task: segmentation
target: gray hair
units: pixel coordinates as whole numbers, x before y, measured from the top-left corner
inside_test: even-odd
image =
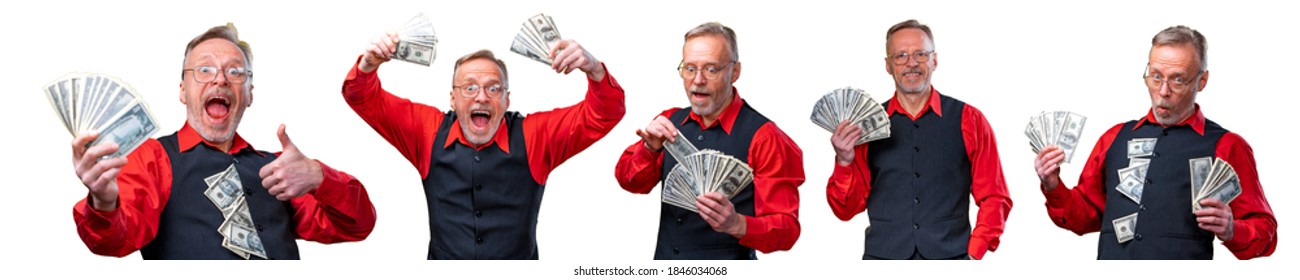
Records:
[[[1199,31],[1183,25],[1178,25],[1164,29],[1153,37],[1152,42],[1152,47],[1160,46],[1179,45],[1190,45],[1195,48],[1199,62],[1200,70],[1203,71],[1208,68],[1207,53],[1208,46],[1205,38]]]
[[[685,35],[685,40],[689,40],[696,37],[711,35],[720,36],[725,38],[730,48],[732,61],[738,60],[738,47],[736,37],[734,30],[717,22],[706,22],[688,31]]]
[[[456,60],[453,70],[454,71],[458,70],[461,65],[471,60],[478,59],[487,59],[493,61],[499,69],[501,73],[502,85],[507,88],[509,88],[507,67],[504,62],[494,56],[493,52],[487,49],[483,49],[463,56]]]
[[[217,26],[211,28],[205,32],[194,38],[188,43],[185,52],[185,58],[183,61],[182,69],[188,66],[188,56],[194,47],[206,41],[212,39],[223,39],[231,42],[237,45],[244,56],[245,62],[244,68],[251,70],[252,68],[251,62],[252,58],[251,48],[248,43],[239,39],[237,31],[232,22],[225,25]],[[182,71],[182,81],[184,78],[184,74]]]

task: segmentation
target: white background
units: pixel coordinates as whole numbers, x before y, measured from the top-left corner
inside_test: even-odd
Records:
[[[1128,1],[1085,3],[896,1],[891,3],[691,1],[552,1],[361,1],[297,4],[263,1],[206,1],[171,3],[30,1],[0,11],[5,36],[4,105],[4,178],[11,178],[1,204],[4,266],[41,275],[86,274],[107,271],[112,279],[137,275],[141,269],[183,272],[212,266],[211,262],[139,263],[137,254],[121,259],[92,255],[77,236],[70,208],[87,193],[70,167],[69,137],[39,89],[45,84],[71,71],[92,71],[120,77],[144,96],[165,135],[180,128],[186,115],[177,95],[184,45],[207,28],[233,21],[254,52],[255,100],[238,131],[258,149],[279,151],[274,128],[283,122],[304,153],[358,177],[366,186],[379,214],[377,226],[366,241],[333,245],[299,242],[304,263],[238,264],[261,273],[356,277],[401,273],[418,277],[494,275],[565,277],[579,266],[657,268],[673,265],[729,266],[729,278],[819,275],[826,271],[834,275],[970,275],[992,277],[988,273],[1105,277],[1112,268],[1142,273],[1216,274],[1295,272],[1292,226],[1295,222],[1294,158],[1289,105],[1296,104],[1292,66],[1297,65],[1295,4],[1245,1]],[[572,105],[581,99],[587,83],[581,75],[557,75],[544,66],[507,50],[523,20],[540,12],[552,16],[565,38],[576,39],[606,65],[626,90],[627,116],[609,135],[556,169],[550,176],[538,226],[541,262],[423,262],[429,237],[425,204],[417,170],[358,118],[339,96],[343,77],[369,40],[422,11],[431,16],[441,43],[432,68],[398,61],[380,67],[385,87],[397,95],[446,110],[454,58],[485,47],[496,52],[511,69],[512,110],[528,113]],[[1157,262],[1158,271],[1143,267],[1150,262],[1095,262],[1097,234],[1078,236],[1057,227],[1046,216],[1023,130],[1029,116],[1044,110],[1070,110],[1089,117],[1075,163],[1064,165],[1063,178],[1073,186],[1086,155],[1102,132],[1112,125],[1142,116],[1151,104],[1140,78],[1153,34],[1173,24],[1186,24],[1208,36],[1210,80],[1198,100],[1206,116],[1247,139],[1254,149],[1261,181],[1280,225],[1281,245],[1271,258],[1206,266],[1193,262]],[[825,201],[825,184],[834,163],[828,133],[808,121],[809,109],[822,94],[840,86],[858,86],[882,101],[893,93],[893,84],[884,67],[884,34],[889,26],[912,17],[932,27],[939,55],[933,83],[940,91],[980,108],[993,126],[1014,206],[999,248],[980,263],[860,262],[865,213],[846,223],[834,218]],[[802,236],[791,251],[759,255],[760,262],[652,262],[660,203],[657,189],[649,195],[630,194],[619,187],[611,174],[621,151],[638,139],[633,133],[665,108],[687,105],[676,67],[684,32],[706,21],[718,21],[737,30],[743,71],[736,85],[747,102],[774,121],[802,147],[807,181],[800,189]],[[1216,260],[1236,260],[1216,241]],[[226,278],[227,274],[204,271],[201,276]]]

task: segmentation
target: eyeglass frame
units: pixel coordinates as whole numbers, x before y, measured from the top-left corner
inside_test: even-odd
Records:
[[[499,98],[507,92],[509,88],[499,83],[496,83],[491,86],[485,87],[483,85],[475,84],[470,84],[451,87],[455,90],[464,98],[474,98],[481,94],[486,94],[490,98]],[[499,91],[494,96],[491,92],[491,87],[499,87]],[[476,86],[481,88],[472,90],[467,89],[472,86]],[[467,95],[466,92],[471,92],[472,94]]]
[[[915,60],[919,63],[925,63],[931,60],[933,56],[938,52],[934,50],[920,50],[909,53],[902,53],[889,55],[885,58],[890,60],[893,64],[898,65],[903,65],[907,64],[911,60]],[[923,60],[919,57],[924,57],[924,60]]]
[[[201,83],[209,83],[215,81],[218,75],[221,75],[225,77],[226,81],[232,84],[242,84],[252,80],[253,74],[253,70],[243,67],[237,67],[227,68],[212,66],[200,66],[187,69],[182,69],[183,78],[186,72],[194,72],[192,76],[195,81]],[[218,70],[211,78],[205,81],[199,79],[198,73],[200,73],[198,70],[204,68],[213,68]],[[234,71],[236,70],[240,70],[244,72],[244,78],[240,81],[236,82],[235,80],[230,79],[230,71]]]
[[[689,76],[683,70],[688,68],[684,61],[679,62],[679,66],[677,68],[678,73],[679,71],[679,76],[684,79],[692,79],[698,74],[693,74],[696,73],[703,73],[705,80],[717,80],[722,77],[722,73],[726,68],[731,66],[737,63],[738,61],[733,59],[728,63],[721,67],[713,66],[717,68],[717,72],[712,75],[716,76],[712,78],[708,77],[710,72],[706,67],[705,71],[701,72],[698,68]],[[695,67],[695,65],[688,65],[692,67]]]
[[[1203,69],[1200,70],[1189,79],[1185,80],[1179,87],[1186,87],[1175,91],[1174,86],[1176,83],[1167,82],[1167,77],[1158,79],[1153,76],[1151,64],[1147,64],[1146,68],[1144,71],[1143,78],[1148,87],[1158,89],[1163,86],[1167,86],[1171,92],[1184,92],[1190,89],[1189,86],[1197,82],[1207,71]],[[1150,85],[1151,81],[1159,82],[1156,86]],[[1161,73],[1153,73],[1155,74],[1164,75]],[[1148,79],[1152,79],[1149,82]]]

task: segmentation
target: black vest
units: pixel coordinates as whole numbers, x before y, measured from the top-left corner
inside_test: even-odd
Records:
[[[1129,121],[1122,126],[1105,156],[1104,169],[1105,178],[1102,191],[1106,193],[1106,202],[1099,236],[1098,259],[1213,259],[1213,234],[1199,228],[1191,208],[1189,159],[1213,156],[1218,141],[1227,131],[1212,121],[1206,120],[1203,137],[1186,125],[1166,128],[1148,121],[1133,131],[1136,121]],[[1136,138],[1158,138],[1149,164],[1141,204],[1134,202],[1115,189],[1119,182],[1117,170],[1130,166],[1127,154],[1127,141]],[[1139,212],[1134,239],[1120,245],[1114,232],[1112,220]]]
[[[725,259],[739,260],[756,259],[755,249],[739,245],[739,240],[726,233],[716,232],[697,213],[666,204],[661,203],[661,217],[655,256],[655,260],[673,260]],[[696,147],[701,150],[708,149],[716,150],[736,158],[748,164],[749,160],[748,152],[755,132],[769,120],[754,110],[747,103],[741,105],[729,135],[722,128],[721,124],[702,131],[700,123],[693,121],[682,122],[688,119],[690,108],[682,108],[674,112],[669,118],[672,123],[679,124],[678,131]],[[730,199],[737,213],[750,216],[755,215],[752,183]],[[665,153],[660,178],[661,182],[677,163],[675,159]]]
[[[534,180],[529,165],[523,130],[523,116],[516,112],[507,112],[504,117],[508,131],[500,131],[496,133],[509,133],[510,154],[496,147],[488,147],[479,150],[456,142],[444,148],[447,136],[458,117],[450,111],[445,114],[435,137],[428,174],[423,181],[428,207],[430,237],[428,259],[538,259],[536,228],[544,187]]]
[[[234,162],[245,193],[245,198],[257,232],[270,259],[299,259],[293,217],[294,210],[288,202],[280,201],[268,193],[259,174],[260,168],[277,158],[273,153],[255,151],[249,146],[232,155],[202,144],[184,152],[180,151],[177,136],[173,134],[158,139],[170,159],[173,178],[170,195],[159,218],[159,223],[156,237],[141,249],[143,259],[244,259],[222,246],[223,236],[217,231],[224,219],[221,211],[204,194],[208,187],[203,178],[225,170]],[[259,259],[253,255],[250,259]]]
[[[939,95],[943,118],[929,111],[914,121],[901,112],[890,115],[891,137],[868,143],[868,165],[872,176],[871,189],[866,203],[871,229],[865,233],[864,260],[869,256],[884,259],[907,259],[917,252],[927,259],[947,259],[966,255],[971,228],[969,220],[969,198],[971,194],[971,163],[968,156],[961,127],[965,103],[944,95]]]

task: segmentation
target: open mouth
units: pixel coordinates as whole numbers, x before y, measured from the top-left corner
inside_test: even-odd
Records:
[[[475,127],[473,128],[482,129],[487,128],[491,117],[490,113],[486,111],[480,110],[476,110],[471,112],[470,119],[471,117],[471,124]]]
[[[694,91],[692,91],[691,94],[692,97],[698,99],[705,99],[711,96],[711,94],[702,92]]]
[[[213,96],[206,100],[204,104],[207,115],[214,120],[220,120],[224,119],[228,116],[230,109],[230,102],[227,98],[219,96]]]

